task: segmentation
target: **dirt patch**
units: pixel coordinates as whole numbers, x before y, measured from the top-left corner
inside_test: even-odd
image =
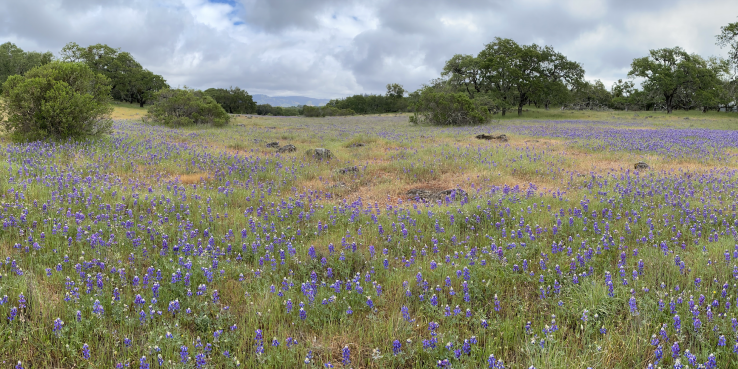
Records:
[[[192,174],[182,174],[173,178],[175,179],[179,179],[179,182],[185,184],[196,184],[204,181],[207,182],[214,178],[208,173],[194,173]]]

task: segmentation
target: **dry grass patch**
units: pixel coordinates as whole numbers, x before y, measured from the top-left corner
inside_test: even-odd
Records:
[[[191,174],[181,174],[174,177],[174,179],[178,179],[180,183],[187,184],[197,184],[203,182],[209,182],[214,178],[208,173],[193,173]]]

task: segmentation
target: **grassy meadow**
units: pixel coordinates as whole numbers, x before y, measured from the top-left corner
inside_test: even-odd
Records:
[[[115,104],[113,135],[85,142],[18,143],[0,140],[0,331],[0,363],[7,368],[523,368],[738,368],[738,115],[732,113],[590,112],[530,109],[521,117],[509,115],[482,126],[440,127],[409,125],[407,114],[320,118],[236,116],[226,128],[196,127],[176,130],[141,122],[146,111],[134,105]],[[431,191],[461,189],[438,199],[423,201],[407,194],[417,188]],[[329,148],[335,158],[320,161],[304,153],[310,148]],[[477,140],[475,134],[507,134],[508,142]],[[277,153],[270,143],[295,145],[297,152]],[[643,161],[651,168],[636,171],[633,164]]]

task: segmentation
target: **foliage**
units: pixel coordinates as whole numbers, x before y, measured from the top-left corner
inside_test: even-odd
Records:
[[[211,97],[226,110],[225,111],[231,114],[253,114],[257,112],[257,106],[252,97],[244,90],[242,90],[238,87],[231,87],[230,89],[212,88],[205,90],[204,93]]]
[[[338,116],[350,116],[356,114],[353,110],[349,109],[340,109],[333,106],[327,106],[329,105],[323,107],[303,106],[303,115],[306,117],[315,117]]]
[[[730,47],[729,58],[732,63],[734,67],[738,68],[738,22],[734,22],[722,27],[721,28],[721,33],[716,36],[718,46],[723,47]]]
[[[0,45],[0,88],[10,75],[23,75],[30,70],[35,67],[50,63],[53,59],[53,55],[49,52],[43,53],[30,51],[25,52],[10,41]]]
[[[178,127],[191,125],[208,124],[215,126],[224,126],[229,123],[230,117],[226,111],[211,97],[201,91],[185,88],[181,89],[174,89],[168,88],[158,91],[154,96],[154,103],[148,110],[147,119],[169,126]]]
[[[80,138],[102,134],[108,132],[113,122],[108,118],[112,110],[109,104],[110,82],[108,78],[95,72],[85,65],[80,63],[53,62],[30,70],[23,76],[17,75],[9,77],[3,86],[2,110],[6,118],[2,123],[6,129],[12,132],[16,139],[25,140],[36,140],[46,138]]]
[[[566,105],[566,109],[587,110],[603,110],[608,108],[612,102],[612,95],[600,80],[596,80],[592,82],[586,81],[578,81],[571,92],[570,103]]]
[[[725,63],[716,62],[710,63],[696,54],[689,54],[679,47],[650,50],[650,56],[634,59],[628,76],[640,77],[646,79],[643,83],[644,90],[651,90],[662,97],[667,113],[671,113],[678,99],[695,99],[703,101],[710,99],[710,90],[716,88],[720,83],[719,75],[727,72]]]
[[[456,126],[463,125],[481,124],[485,123],[489,120],[490,116],[489,108],[481,104],[482,99],[472,99],[467,94],[458,92],[449,92],[429,86],[425,86],[413,102],[412,107],[415,111],[414,115],[410,117],[410,122],[419,124],[424,123],[435,125],[452,125]]]
[[[140,107],[144,107],[145,104],[153,99],[155,93],[161,89],[169,87],[163,77],[148,70],[142,70],[134,72],[128,80],[126,85],[120,89],[123,92],[121,96],[123,101],[134,102],[138,103]],[[127,99],[123,98],[127,95]]]
[[[289,107],[273,106],[269,104],[260,104],[256,106],[256,114],[260,115],[277,116],[297,116],[302,115],[302,107]]]
[[[448,83],[464,91],[473,99],[479,94],[485,94],[487,99],[494,102],[494,110],[499,110],[504,115],[510,108],[517,107],[518,115],[522,114],[523,106],[532,101],[540,102],[547,108],[552,103],[563,103],[562,97],[566,96],[567,88],[581,81],[585,72],[578,63],[569,60],[562,54],[557,52],[550,46],[542,47],[535,44],[529,45],[520,45],[512,40],[498,37],[475,57],[471,55],[456,55],[446,62],[442,75],[448,78]]]
[[[403,86],[395,83],[386,85],[387,91],[385,95],[365,94],[359,94],[340,99],[335,99],[328,102],[325,106],[339,110],[334,114],[326,113],[321,116],[338,115],[351,115],[354,113],[348,114],[348,110],[357,114],[377,114],[406,111],[408,107],[408,101],[404,97],[405,91]]]
[[[155,92],[161,89],[169,87],[164,78],[145,69],[136,61],[130,53],[116,49],[104,44],[97,44],[86,47],[82,47],[72,41],[61,50],[61,60],[73,62],[83,62],[96,71],[103,74],[111,80],[111,94],[114,99],[129,102],[136,102],[142,107],[153,98]]]

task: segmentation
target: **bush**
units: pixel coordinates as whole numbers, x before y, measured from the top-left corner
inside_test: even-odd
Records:
[[[411,105],[415,112],[409,119],[411,123],[427,123],[437,125],[470,125],[486,123],[490,117],[489,109],[486,105],[486,102],[473,100],[464,93],[454,93],[436,90],[432,87],[425,87],[416,98]]]
[[[96,73],[84,64],[74,63],[53,62],[30,70],[24,76],[16,75],[10,77],[3,85],[2,101],[0,108],[4,117],[1,124],[19,140],[37,140],[47,138],[63,139],[68,138],[80,138],[102,134],[110,130],[112,122],[109,116],[112,111],[110,104],[110,86],[108,78]]]
[[[298,116],[302,114],[302,110],[301,107],[289,107],[273,106],[269,104],[257,104],[256,107],[256,115],[273,116]]]
[[[307,106],[303,106],[303,113],[305,117],[315,117],[338,116],[351,116],[356,114],[352,109],[340,109],[330,106],[319,107]]]
[[[173,127],[177,127],[198,124],[210,124],[214,126],[224,126],[229,123],[230,117],[226,111],[211,97],[200,91],[185,88],[183,89],[175,89],[167,88],[157,92],[154,98],[154,103],[148,110],[147,119]]]

